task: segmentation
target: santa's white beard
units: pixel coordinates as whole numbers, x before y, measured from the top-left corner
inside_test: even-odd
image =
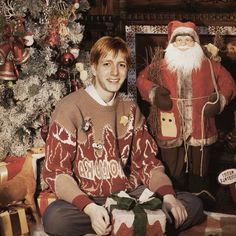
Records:
[[[200,45],[197,43],[192,47],[181,47],[187,49],[185,50],[181,50],[176,47],[175,48],[171,42],[167,47],[165,51],[165,57],[168,67],[168,69],[172,71],[172,72],[176,72],[178,70],[187,75],[187,74],[191,73],[193,69],[199,69],[201,66],[202,61],[205,55]]]

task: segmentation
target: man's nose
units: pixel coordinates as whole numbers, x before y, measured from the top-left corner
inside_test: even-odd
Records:
[[[117,75],[118,73],[118,66],[114,65],[113,64],[111,72],[113,75]]]

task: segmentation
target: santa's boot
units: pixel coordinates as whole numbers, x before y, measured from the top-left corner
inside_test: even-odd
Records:
[[[216,204],[216,200],[213,194],[213,192],[210,188],[209,182],[207,179],[197,175],[191,174],[189,174],[189,191],[200,198],[202,200],[203,204],[204,210],[212,210],[215,208]]]

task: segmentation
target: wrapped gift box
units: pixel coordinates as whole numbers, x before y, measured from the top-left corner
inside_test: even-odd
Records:
[[[58,198],[56,196],[55,194],[51,192],[43,191],[42,193],[41,191],[37,199],[38,207],[41,217],[42,216],[47,207],[54,201]]]
[[[134,223],[134,212],[130,211],[114,209],[112,212],[112,226],[113,224],[112,236],[121,236],[119,235],[131,236],[135,235],[134,230],[133,221]],[[145,210],[145,211],[147,215],[147,222],[148,222],[145,229],[146,235],[147,236],[163,236],[165,231],[166,217],[163,211],[161,210],[152,211],[148,210]]]
[[[0,184],[1,184],[12,178],[18,174],[22,168],[23,164],[24,164],[25,158],[21,157],[12,156],[8,156],[3,162],[0,162]]]
[[[161,200],[154,198],[144,197],[146,194],[146,189],[138,200],[129,197],[126,193],[122,191],[118,194],[117,193],[118,198],[112,196],[107,199],[105,206],[111,213],[112,226],[112,231],[111,236],[118,236],[122,235],[129,236],[163,236],[165,232],[166,217],[163,211],[159,209],[161,206]],[[129,210],[125,210],[126,206],[130,204],[125,202],[128,201],[129,203],[129,199],[136,202],[134,203],[136,204],[130,203],[134,205]],[[154,203],[156,209],[150,209],[149,205]]]
[[[8,210],[4,210],[0,211],[0,230],[1,236],[15,236],[25,234],[29,232],[25,211],[25,209],[20,207],[12,207]]]

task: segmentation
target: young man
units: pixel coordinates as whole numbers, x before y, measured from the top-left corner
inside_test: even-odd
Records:
[[[85,89],[81,89],[65,97],[57,106],[52,118],[49,134],[46,143],[46,158],[43,173],[44,179],[60,200],[53,202],[47,209],[43,217],[43,224],[46,232],[51,235],[82,235],[90,233],[95,233],[99,235],[107,235],[111,233],[111,227],[109,215],[103,205],[107,197],[115,192],[123,190],[134,196],[139,197],[141,189],[140,185],[144,185],[163,198],[163,209],[173,215],[176,228],[184,229],[202,221],[203,217],[202,205],[199,199],[188,193],[179,193],[176,198],[169,178],[165,175],[163,164],[156,158],[157,147],[147,130],[144,119],[135,103],[124,97],[118,96],[118,91],[126,78],[128,67],[130,63],[130,52],[125,42],[121,38],[105,36],[98,40],[91,49],[91,68],[93,76],[93,84]]]
[[[166,165],[174,184],[176,188],[183,188],[190,187],[186,190],[193,192],[203,199],[207,207],[215,201],[214,197],[209,191],[207,182],[208,166],[210,159],[210,150],[211,146],[217,139],[217,131],[214,118],[231,100],[236,90],[234,81],[230,74],[221,64],[206,58],[200,45],[196,24],[190,22],[171,21],[168,25],[168,33],[169,43],[165,51],[164,59],[160,63],[160,68],[159,77],[150,81],[150,71],[155,69],[154,65],[147,66],[139,75],[137,81],[137,86],[143,99],[156,106],[157,118],[156,130],[153,131],[156,135],[158,144],[161,150],[162,160]],[[189,185],[185,180],[184,175],[188,171],[189,180]]]

